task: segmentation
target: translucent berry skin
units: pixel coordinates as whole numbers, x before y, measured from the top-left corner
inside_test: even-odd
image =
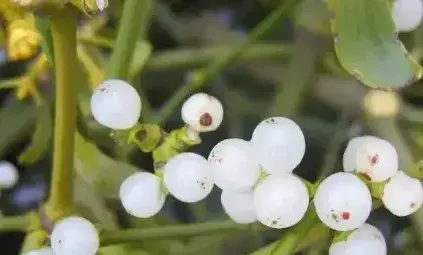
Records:
[[[256,158],[256,156],[250,143],[244,140],[236,138],[232,138],[230,139],[226,139],[218,143],[212,150],[209,155],[208,160],[210,162],[212,169],[212,174],[213,180],[218,187],[224,190],[226,189],[239,192],[248,191],[254,186],[261,174],[261,168]]]
[[[309,194],[306,186],[296,175],[289,173],[283,173],[276,175],[271,175],[260,181],[254,191],[253,196],[254,206],[257,217],[260,222],[268,227],[280,229],[292,226],[299,222],[304,216],[309,204]]]
[[[60,221],[55,225],[50,238],[51,243],[51,247],[55,255],[95,255],[99,247],[99,238],[98,233],[96,229],[92,223],[85,219],[80,217],[67,217]]]
[[[221,194],[221,202],[224,210],[229,217],[235,222],[239,224],[249,224],[257,221],[257,217],[255,213],[253,199],[253,191],[241,192],[236,192],[225,190],[223,190]]]
[[[423,202],[423,188],[422,184],[418,179],[412,178],[407,175],[401,171],[400,171],[388,181],[384,188],[384,193],[382,197],[383,202],[385,207],[392,213],[397,216],[403,217],[411,214],[417,211],[421,206]]]
[[[273,117],[264,120],[258,124],[253,132],[251,140],[255,152],[261,165],[263,166],[263,170],[270,174],[275,173],[292,172],[300,163],[305,153],[305,139],[302,131],[296,123],[290,119],[283,117]]]
[[[22,254],[25,255],[55,255],[52,249],[50,248],[52,247],[48,247],[40,249],[30,251],[26,253]]]
[[[366,255],[387,255],[387,249],[385,240],[382,234],[378,229],[373,226],[369,224],[363,224],[362,226],[352,232],[348,237],[346,241],[337,242],[332,244],[329,250],[329,255],[353,255],[357,254]]]
[[[162,188],[160,179],[156,175],[146,172],[140,172],[132,175],[122,182],[119,195],[123,206],[128,213],[136,217],[141,218],[147,218],[153,216],[159,212],[163,206],[165,202],[165,194]]]
[[[184,122],[193,129],[198,132],[208,132],[216,130],[221,124],[223,119],[224,111],[223,107],[220,101],[214,97],[205,93],[197,93],[188,98],[184,103],[181,110],[181,116]]]
[[[331,175],[320,184],[315,194],[314,203],[319,219],[326,225],[331,228],[338,231],[348,231],[359,227],[368,219],[371,209],[372,201],[370,192],[365,184],[356,176],[352,174],[343,172],[339,172]]]
[[[170,193],[176,198],[181,201],[189,203],[197,202],[207,197],[213,189],[214,184],[211,175],[211,168],[209,162],[203,157],[197,154],[188,152],[189,153],[182,153],[174,157],[165,165],[164,172],[164,182]]]
[[[409,32],[417,28],[420,24],[422,20],[423,12],[423,5],[421,0],[394,0],[393,3],[392,16],[397,28],[398,32]]]
[[[374,139],[378,139],[377,137],[373,136],[358,136],[360,137],[355,137],[350,140],[344,152],[343,157],[343,167],[344,171],[349,172],[356,171],[357,165],[357,154],[359,150],[359,149],[364,142]]]
[[[91,100],[91,111],[94,118],[97,122],[106,127],[117,130],[122,130],[129,129],[137,123],[141,113],[141,100],[136,90],[129,84],[121,80],[112,79],[104,82],[98,86],[92,95]]]
[[[17,181],[18,183],[19,175],[18,170],[15,165],[9,162],[5,161],[1,161],[0,164],[0,188],[11,188],[16,185]]]

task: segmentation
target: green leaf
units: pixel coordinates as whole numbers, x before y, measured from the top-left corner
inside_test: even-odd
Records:
[[[102,195],[109,198],[118,198],[120,185],[127,177],[142,170],[134,166],[120,161],[117,161],[101,152],[95,145],[85,139],[76,131],[75,138],[75,172],[87,183],[94,186],[94,189],[98,191]]]
[[[49,62],[50,62],[53,66],[54,62],[53,39],[52,38],[51,30],[48,23],[46,19],[36,17],[36,27],[43,37],[42,49],[43,51],[46,55]]]
[[[21,164],[28,165],[33,164],[41,159],[50,148],[51,144],[52,134],[53,131],[52,126],[52,118],[49,106],[47,103],[44,103],[38,107],[37,112],[37,117],[35,130],[33,134],[31,144],[19,155],[18,159]]]
[[[395,25],[391,15],[391,4],[389,0],[356,0],[352,1],[338,0],[328,0],[328,5],[334,16],[331,23],[331,27],[335,38],[335,49],[339,62],[345,70],[366,85],[373,88],[384,89],[400,89],[421,78],[423,71],[416,61],[412,58],[398,38]]]
[[[93,187],[85,182],[78,175],[74,180],[74,200],[79,212],[86,218],[91,221],[97,223],[101,224],[101,229],[117,229],[118,227],[117,220],[113,214],[106,205],[103,197],[96,192]]]
[[[11,94],[8,103],[1,108],[0,115],[0,158],[2,158],[9,150],[12,145],[25,139],[30,135],[31,129],[35,121],[36,112],[35,108],[32,104],[22,101],[17,100],[14,94]]]
[[[152,45],[146,41],[138,41],[135,47],[133,55],[131,64],[129,68],[129,76],[131,80],[138,75],[144,67],[152,53],[153,49]]]
[[[345,231],[343,232],[336,232],[336,234],[333,239],[332,243],[344,242],[347,241],[348,238],[353,231]]]

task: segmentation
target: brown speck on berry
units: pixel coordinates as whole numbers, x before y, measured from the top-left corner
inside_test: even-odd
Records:
[[[379,156],[380,155],[376,154],[375,155],[369,158],[370,165],[372,166],[376,165],[379,161]]]
[[[417,205],[413,202],[410,203],[410,208],[416,207],[414,206]]]
[[[343,220],[348,220],[350,217],[350,213],[348,212],[342,212],[341,216]]]
[[[331,215],[332,219],[336,221],[337,223],[339,220],[339,218],[337,214],[333,213]]]
[[[202,126],[209,126],[211,125],[213,120],[211,115],[209,113],[205,113],[201,115],[200,120],[201,121],[199,121]]]

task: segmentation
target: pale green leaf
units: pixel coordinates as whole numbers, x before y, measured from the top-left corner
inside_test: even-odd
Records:
[[[77,174],[87,183],[94,186],[95,189],[102,195],[109,198],[118,198],[120,185],[128,176],[142,170],[134,166],[114,159],[104,154],[93,144],[76,132],[75,137],[75,169]]]
[[[422,68],[412,58],[398,38],[395,25],[391,15],[391,4],[389,0],[356,0],[352,1],[336,0],[328,0],[328,4],[329,8],[332,12],[333,18],[331,24],[335,42],[335,49],[339,62],[345,70],[366,85],[373,88],[384,89],[400,89],[421,78],[422,74]]]

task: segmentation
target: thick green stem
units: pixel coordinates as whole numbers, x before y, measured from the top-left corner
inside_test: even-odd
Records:
[[[22,215],[18,216],[6,216],[1,218],[0,221],[0,232],[7,231],[24,231],[28,226],[30,219],[27,215]]]
[[[108,245],[120,243],[137,242],[149,239],[162,239],[188,237],[194,236],[216,234],[216,233],[248,230],[252,226],[238,224],[228,220],[229,221],[185,224],[169,226],[134,229],[118,230],[104,231],[101,235],[101,245]]]
[[[280,24],[281,20],[286,17],[286,14],[299,2],[296,0],[289,0],[285,1],[282,1],[280,5],[264,20],[254,28],[245,41],[232,47],[230,51],[223,56],[217,56],[211,64],[203,70],[196,73],[195,77],[186,82],[163,107],[157,115],[153,122],[160,124],[165,121],[185,98],[194,90],[202,87],[215,76],[227,67],[253,43],[263,37],[276,26]]]
[[[138,39],[145,37],[146,32],[149,24],[153,4],[151,0],[125,0],[124,7],[114,50],[111,57],[109,65],[108,74],[108,78],[116,78],[126,80],[128,77],[129,66],[131,62],[134,50]]]
[[[70,5],[51,17],[50,24],[52,33],[55,62],[56,90],[56,96],[54,142],[53,165],[50,195],[46,205],[46,212],[51,219],[56,219],[69,211],[72,207],[72,203],[74,147],[74,134],[76,126],[77,102],[77,94],[76,87],[78,82],[77,43],[76,39],[77,19],[77,10]]]

